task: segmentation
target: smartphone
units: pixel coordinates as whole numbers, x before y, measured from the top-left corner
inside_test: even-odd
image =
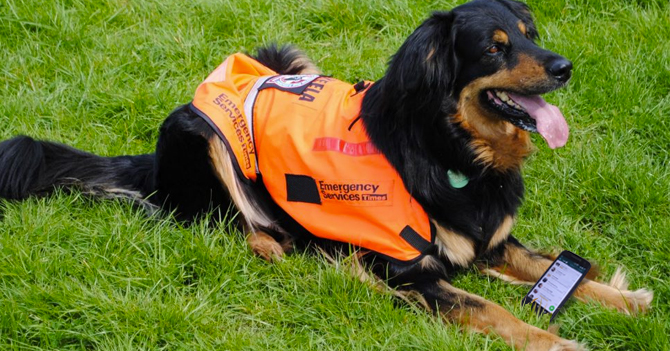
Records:
[[[531,304],[532,308],[540,314],[551,314],[551,321],[556,316],[559,310],[568,299],[591,268],[591,264],[585,259],[571,252],[566,250],[558,256],[524,298],[522,304]]]

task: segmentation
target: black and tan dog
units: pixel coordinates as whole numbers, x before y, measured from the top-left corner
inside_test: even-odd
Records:
[[[417,253],[414,258],[402,261],[354,241],[365,250],[359,256],[365,267],[398,291],[418,293],[427,307],[444,318],[483,333],[495,332],[516,348],[530,350],[580,350],[583,346],[522,322],[496,304],[449,285],[450,276],[461,269],[476,264],[483,273],[516,283],[533,284],[551,263],[551,259],[524,247],[510,234],[524,191],[520,168],[531,147],[529,132],[539,132],[553,149],[566,143],[569,129],[559,110],[538,96],[564,86],[571,77],[572,64],[567,59],[534,44],[538,34],[526,5],[510,0],[476,0],[447,12],[436,12],[414,31],[391,60],[386,75],[373,84],[352,86],[354,93],[363,89],[364,97],[352,126],[363,128],[372,146],[366,150],[383,155],[413,202],[426,216],[430,231],[421,238],[397,232]],[[340,250],[345,244],[315,236],[319,224],[304,225],[281,206],[260,178],[250,182],[239,171],[229,144],[207,117],[189,103],[173,111],[162,126],[155,154],[106,158],[85,153],[60,144],[19,137],[0,143],[0,197],[20,200],[32,195],[45,195],[57,188],[75,188],[102,195],[125,196],[172,211],[181,219],[189,221],[215,208],[227,208],[231,203],[242,213],[241,227],[249,234],[248,241],[255,252],[268,260],[279,258],[296,242],[315,242],[327,250]],[[581,300],[595,300],[627,314],[646,310],[654,296],[647,290],[628,291],[624,275],[619,271],[608,285],[585,278],[574,295]],[[254,60],[282,75],[301,75],[309,78],[303,87],[317,92],[334,79],[312,80],[318,69],[304,56],[293,48],[261,47]],[[319,209],[321,198],[327,194],[317,187],[315,192],[297,196],[315,198],[309,210]],[[228,102],[227,108],[243,119],[244,108]],[[304,185],[303,180],[308,178],[290,178]],[[352,228],[344,227],[335,229],[345,232]],[[362,155],[344,152],[354,158]]]

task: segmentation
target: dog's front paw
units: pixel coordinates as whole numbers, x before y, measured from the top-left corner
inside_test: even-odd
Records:
[[[640,289],[633,291],[627,290],[628,286],[626,275],[621,269],[618,269],[608,284],[585,279],[576,290],[575,297],[584,301],[597,301],[605,306],[617,309],[620,312],[633,315],[646,311],[650,306],[653,299],[653,292],[646,289]]]
[[[644,313],[650,306],[654,295],[652,291],[645,289],[639,289],[634,291],[621,291],[623,303],[619,306],[617,306],[617,309],[622,312],[628,314],[635,315],[639,313]]]
[[[573,340],[569,340],[561,339],[558,343],[554,344],[549,350],[550,351],[586,351],[589,349],[584,346],[584,345]]]
[[[582,344],[576,341],[558,338],[550,342],[545,341],[537,342],[532,342],[528,344],[525,348],[521,348],[521,350],[526,351],[587,351],[588,349]]]
[[[633,291],[628,290],[628,283],[625,272],[619,267],[608,284],[608,285],[616,289],[619,294],[618,299],[614,300],[612,305],[621,312],[634,315],[640,313],[644,313],[650,306],[654,295],[652,291],[645,289],[640,289]]]
[[[528,343],[519,349],[526,351],[586,351],[589,349],[582,344],[574,340],[567,340],[549,332],[545,331],[541,331],[529,338]]]

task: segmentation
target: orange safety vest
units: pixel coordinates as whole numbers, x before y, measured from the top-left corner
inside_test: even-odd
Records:
[[[407,191],[397,172],[371,142],[362,123],[357,123],[363,98],[367,90],[329,77],[314,75],[280,75],[251,58],[239,53],[227,58],[197,89],[190,107],[211,125],[237,160],[235,167],[242,179],[255,182],[260,178],[275,202],[295,220],[315,236],[347,243],[376,252],[398,262],[414,262],[434,249],[434,229],[422,207]]]

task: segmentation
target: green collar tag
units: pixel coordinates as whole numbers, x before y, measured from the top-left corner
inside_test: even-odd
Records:
[[[447,173],[449,180],[451,186],[457,189],[459,189],[465,187],[469,182],[469,181],[468,177],[459,172],[451,171],[453,170],[448,170]]]

